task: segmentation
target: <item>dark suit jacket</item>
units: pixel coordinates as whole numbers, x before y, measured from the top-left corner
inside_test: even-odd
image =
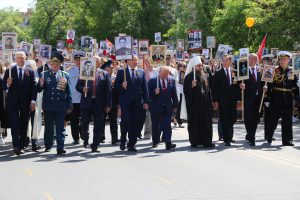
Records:
[[[172,79],[168,79],[167,82],[168,82],[167,87],[167,91],[165,92],[162,91],[162,87],[160,81],[159,82],[160,93],[157,95],[155,94],[155,90],[157,87],[157,78],[152,78],[149,82],[148,86],[149,90],[150,98],[150,112],[156,114],[158,114],[163,113],[165,106],[168,112],[172,112],[173,108],[177,108],[178,102],[175,81]]]
[[[101,75],[97,78],[96,87],[96,104],[97,108],[95,109],[103,111],[105,107],[112,107],[112,95],[111,80],[109,75],[106,71],[102,70],[101,71]],[[76,85],[76,90],[82,94],[81,97],[80,108],[83,109],[88,109],[92,102],[93,88],[93,81],[91,80],[88,81],[87,86],[89,88],[86,98],[83,89],[85,86],[86,80],[83,80],[79,79]]]
[[[136,79],[134,83],[133,82],[129,73],[129,67],[127,67],[126,70],[126,75],[127,87],[125,90],[122,86],[123,81],[124,83],[124,69],[122,69],[118,70],[114,86],[118,89],[119,93],[119,102],[120,106],[125,106],[129,105],[133,100],[137,106],[145,103],[149,103],[149,96],[147,84],[144,71],[141,69],[137,68],[136,72]]]
[[[212,84],[213,94],[213,102],[218,102],[219,104],[226,105],[234,103],[236,103],[236,101],[240,100],[240,91],[239,86],[236,82],[235,84],[232,77],[232,83],[233,84],[229,85],[226,74],[225,70],[222,68],[220,71],[216,72],[213,78]],[[233,73],[231,73],[231,74],[233,78]]]
[[[12,80],[13,78],[12,85],[8,88],[7,85],[7,80],[9,77],[9,69],[6,70],[2,84],[3,91],[8,89],[8,90],[7,97],[7,104],[8,108],[17,106],[19,103],[29,108],[29,106],[32,100],[36,100],[37,95],[36,86],[36,81],[34,73],[34,71],[28,68],[25,68],[22,82],[19,81],[18,74],[17,66],[16,65],[12,67],[11,72]]]
[[[245,107],[251,108],[253,105],[257,100],[257,98],[261,99],[262,93],[262,89],[263,85],[261,81],[261,73],[259,72],[257,72],[257,78],[256,76],[257,81],[255,82],[254,83],[253,76],[249,70],[249,79],[244,81],[245,87],[244,95]],[[258,95],[255,94],[259,93],[258,94]]]

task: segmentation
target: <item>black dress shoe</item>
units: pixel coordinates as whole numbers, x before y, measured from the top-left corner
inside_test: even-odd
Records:
[[[252,146],[256,146],[255,141],[249,141],[249,145]]]
[[[223,141],[223,138],[221,137],[220,136],[218,140],[220,141]]]
[[[154,144],[153,143],[152,148],[157,148],[158,146],[158,144]]]
[[[51,148],[45,148],[45,152],[50,152],[51,150]]]
[[[125,143],[123,142],[121,142],[120,146],[120,150],[123,151],[125,150]]]
[[[100,152],[97,147],[91,147],[91,152],[94,152],[92,153],[96,152]]]
[[[79,140],[74,141],[73,143],[71,144],[76,145],[80,144]]]
[[[105,143],[105,140],[102,139],[101,141],[100,139],[100,143]]]
[[[283,146],[294,146],[294,145],[291,141],[287,143],[283,143]]]
[[[66,151],[63,149],[58,149],[57,151],[57,155],[62,155],[66,154]]]
[[[18,156],[22,155],[21,154],[21,150],[19,148],[15,148],[13,151],[14,154]]]
[[[168,143],[166,143],[166,150],[170,150],[176,148],[176,144]]]
[[[138,135],[137,137],[138,139],[142,139],[142,135]]]
[[[232,139],[231,142],[231,143],[235,143],[236,141]]]
[[[191,144],[192,149],[193,148],[197,148],[198,146],[194,144]]]
[[[134,147],[128,147],[128,151],[135,152],[137,152],[137,149]]]
[[[229,142],[225,142],[225,146],[226,146],[230,147],[231,145],[231,143]]]
[[[37,146],[39,145],[35,146],[32,146],[32,151],[37,152],[41,149],[41,146]]]
[[[83,146],[85,148],[87,148],[88,144],[88,141],[84,141]]]

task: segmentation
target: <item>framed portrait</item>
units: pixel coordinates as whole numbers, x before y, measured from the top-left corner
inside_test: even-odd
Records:
[[[74,66],[75,66],[75,63],[70,61],[65,61],[63,64],[64,71],[68,71],[70,69]]]
[[[300,53],[296,53],[292,55],[292,65],[294,73],[300,74]]]
[[[177,39],[176,44],[176,49],[179,50],[184,50],[184,39]]]
[[[184,71],[180,71],[179,74],[179,84],[184,84],[185,72]]]
[[[207,48],[216,48],[216,41],[215,36],[207,36],[206,41]]]
[[[138,41],[139,43],[139,55],[149,55],[149,40],[147,39],[143,39]]]
[[[88,36],[82,36],[81,39],[81,49],[83,49],[87,52],[92,52],[93,48],[93,38]]]
[[[40,45],[39,56],[41,59],[46,60],[50,59],[52,47],[51,45]]]
[[[272,58],[277,59],[277,55],[279,51],[279,49],[277,48],[271,48],[271,53],[274,57]]]
[[[132,59],[132,37],[130,36],[116,36],[115,39],[115,48],[116,60],[125,60]]]
[[[232,47],[228,45],[220,44],[219,44],[216,54],[216,59],[218,60],[222,60],[223,55],[227,54],[231,54],[232,52]]]
[[[189,30],[187,34],[188,40],[188,48],[190,49],[194,49],[201,48],[202,46],[202,31],[200,30]]]
[[[156,32],[155,35],[155,42],[161,42],[161,32]]]
[[[100,43],[100,49],[101,51],[108,50],[108,45],[106,41],[105,40],[101,40]]]
[[[264,48],[262,53],[262,57],[263,56],[268,54],[268,48]]]
[[[71,30],[71,29],[67,31],[67,35],[66,37],[67,41],[68,39],[72,39],[74,42],[75,38],[75,30]]]
[[[262,74],[261,81],[268,82],[273,82],[273,78],[275,74],[275,66],[267,65],[265,65],[262,71]]]
[[[138,48],[133,48],[132,51],[132,55],[139,57],[138,56]]]
[[[203,49],[202,52],[202,56],[203,54],[204,58],[208,59],[209,57],[209,49]]]
[[[12,63],[13,62],[13,58],[12,55],[13,57],[12,53],[6,52],[2,52],[2,59],[4,64],[7,63]]]
[[[164,45],[151,45],[150,48],[150,60],[151,58],[150,63],[152,65],[159,66],[167,64],[166,63],[166,46]]]
[[[17,48],[17,33],[9,32],[3,32],[2,35],[2,51],[15,51]]]
[[[41,43],[41,39],[34,39],[33,42],[33,46],[35,50],[39,51]]]
[[[95,58],[81,57],[80,60],[80,79],[85,80],[95,80],[96,68],[96,60]]]
[[[26,50],[31,53],[32,53],[33,49],[33,44],[32,44],[25,42],[21,42],[20,44],[20,48]]]
[[[249,71],[248,62],[248,58],[242,58],[238,60],[237,61],[237,75],[238,75],[237,77],[239,81],[241,80],[245,80],[249,79]]]
[[[56,48],[57,50],[61,50],[61,51],[65,49],[65,41],[61,40],[58,40],[57,43]]]
[[[139,46],[138,41],[137,39],[133,39],[132,42],[133,49],[134,48],[138,48],[139,47],[138,44]]]
[[[241,48],[240,50],[239,48],[240,58],[248,57],[249,55],[249,48]]]
[[[178,49],[177,51],[176,49],[176,60],[179,61],[183,61],[184,59],[184,50],[182,50]]]

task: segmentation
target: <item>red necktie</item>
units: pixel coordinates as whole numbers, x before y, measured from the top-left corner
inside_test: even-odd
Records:
[[[230,86],[230,81],[229,72],[227,68],[226,71],[227,80]]]
[[[256,81],[255,68],[252,68],[252,77],[254,82],[256,83],[257,79]]]
[[[96,80],[94,80],[93,83],[93,97],[96,97]]]
[[[166,87],[165,80],[162,80],[162,88],[165,93],[166,91],[167,88]]]

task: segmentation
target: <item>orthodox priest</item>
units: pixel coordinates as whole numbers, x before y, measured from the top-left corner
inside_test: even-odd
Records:
[[[211,92],[209,82],[209,78],[208,74],[204,72],[203,65],[200,57],[196,56],[190,60],[187,69],[185,76],[184,83],[184,89],[183,87],[185,97],[186,107],[188,122],[188,126],[189,140],[192,147],[197,147],[200,145],[206,148],[210,148],[215,146],[212,142],[212,137],[213,133],[212,128],[212,105]]]

